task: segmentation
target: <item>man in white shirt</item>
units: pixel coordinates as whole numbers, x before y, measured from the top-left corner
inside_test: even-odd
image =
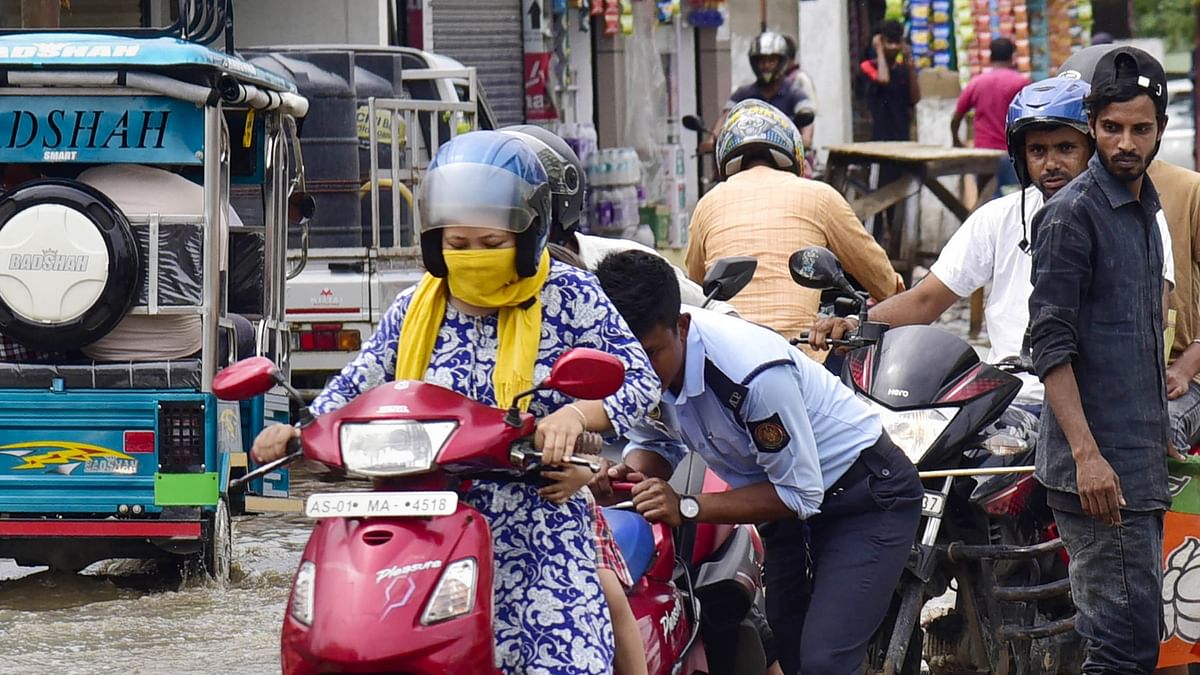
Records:
[[[957,301],[992,282],[984,309],[991,347],[986,360],[992,362],[1020,354],[1029,317],[1028,302],[1032,290],[1029,224],[1045,202],[1087,168],[1093,149],[1083,102],[1091,87],[1080,80],[1056,78],[1025,86],[1010,104],[1007,126],[1008,149],[1023,190],[986,203],[967,219],[943,249],[926,278],[913,288],[886,300],[870,310],[870,319],[894,326],[931,323]],[[829,349],[825,337],[840,338],[857,324],[856,318],[823,317],[814,324],[809,340],[815,349]],[[1023,385],[1017,401],[1034,407],[1042,404],[1043,388],[1035,375],[1022,375]],[[1161,210],[1157,218],[1165,250],[1172,250],[1165,220]],[[1164,257],[1163,277],[1174,285],[1174,265],[1170,254]]]

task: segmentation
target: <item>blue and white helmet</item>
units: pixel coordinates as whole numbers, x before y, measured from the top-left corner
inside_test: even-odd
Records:
[[[1026,188],[1031,182],[1024,151],[1024,135],[1030,128],[1051,125],[1064,125],[1078,130],[1090,139],[1088,121],[1084,100],[1090,94],[1090,85],[1081,80],[1061,77],[1048,79],[1025,86],[1014,98],[1009,107],[1007,117],[1007,142],[1008,152],[1021,186]]]
[[[427,270],[435,276],[444,277],[447,271],[442,251],[442,229],[451,226],[485,227],[513,232],[517,235],[516,270],[521,278],[534,276],[547,243],[551,220],[551,190],[546,172],[535,153],[515,136],[495,131],[475,131],[460,135],[442,145],[431,164],[420,188],[419,208],[422,257]]]

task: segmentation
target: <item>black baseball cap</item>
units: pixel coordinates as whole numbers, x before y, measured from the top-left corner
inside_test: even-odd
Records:
[[[1150,97],[1159,113],[1165,112],[1168,99],[1166,78],[1164,70],[1160,62],[1148,53],[1138,48],[1122,45],[1103,54],[1096,63],[1091,82],[1093,94],[1103,87],[1121,82],[1132,81]]]

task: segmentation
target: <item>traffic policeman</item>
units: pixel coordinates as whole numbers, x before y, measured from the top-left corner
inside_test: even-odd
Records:
[[[623,464],[610,468],[608,479],[636,481],[633,504],[647,519],[677,526],[685,520],[719,523],[772,523],[765,529],[768,615],[785,672],[818,675],[860,674],[867,642],[883,620],[914,541],[920,515],[922,488],[914,466],[884,433],[879,416],[819,364],[794,349],[776,332],[739,319],[680,305],[678,282],[669,264],[653,254],[630,250],[605,257],[596,271],[603,287],[647,352],[665,388],[657,413],[629,437]],[[690,447],[732,488],[724,493],[678,495],[666,481]]]

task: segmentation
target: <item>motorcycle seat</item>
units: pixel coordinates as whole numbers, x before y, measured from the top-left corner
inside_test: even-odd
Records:
[[[604,514],[609,523],[618,546],[624,558],[634,584],[638,582],[646,572],[654,558],[655,546],[653,533],[649,523],[638,513],[622,509],[604,508]]]

